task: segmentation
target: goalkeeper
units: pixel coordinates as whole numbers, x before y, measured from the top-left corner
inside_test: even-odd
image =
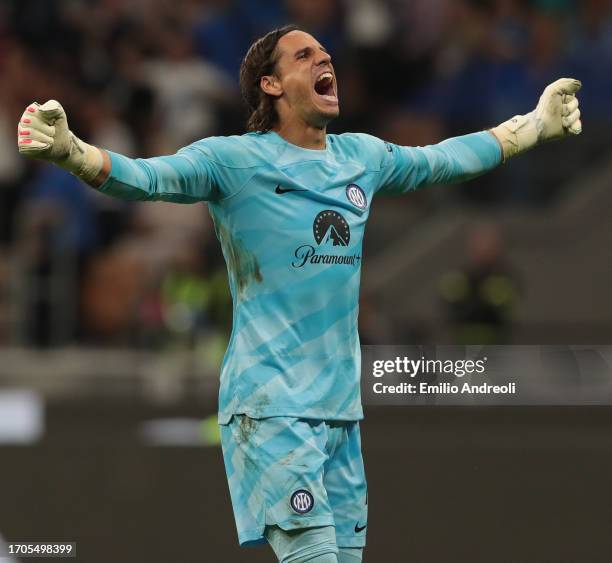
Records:
[[[182,203],[207,201],[227,263],[234,309],[232,334],[222,367],[219,406],[223,453],[240,544],[269,543],[281,563],[356,563],[362,559],[367,523],[367,493],[360,441],[359,421],[363,416],[360,397],[360,351],[357,330],[358,297],[363,233],[375,194],[401,194],[433,184],[458,182],[473,178],[542,143],[581,133],[577,95],[581,82],[563,77],[546,88],[533,112],[514,117],[491,130],[449,139],[436,145],[416,148],[395,145],[365,134],[327,135],[326,125],[339,114],[338,88],[330,55],[315,38],[291,25],[271,32],[254,43],[243,60],[240,75],[241,88],[250,112],[246,135],[204,139],[180,150],[175,155],[135,160],[89,145],[70,132],[64,110],[57,101],[28,105],[18,125],[18,148],[23,155],[56,163],[108,195],[128,200],[161,200]]]

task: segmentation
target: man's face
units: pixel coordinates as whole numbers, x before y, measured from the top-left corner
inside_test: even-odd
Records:
[[[336,79],[330,56],[314,37],[304,32],[296,30],[284,35],[277,44],[278,57],[274,79],[271,84],[277,91],[267,92],[278,96],[279,102],[284,104],[307,124],[316,127],[325,127],[328,122],[339,115]]]

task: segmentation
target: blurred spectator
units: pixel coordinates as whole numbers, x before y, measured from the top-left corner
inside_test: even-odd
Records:
[[[97,233],[94,208],[91,195],[76,177],[55,166],[45,164],[38,167],[17,219],[17,256],[19,276],[18,288],[24,321],[22,338],[27,344],[47,345],[68,344],[78,336],[78,289],[86,262],[97,246]]]
[[[127,345],[136,339],[131,338],[140,301],[148,285],[145,265],[138,255],[113,250],[97,256],[91,261],[85,273],[82,289],[83,327],[84,341],[91,344]]]
[[[176,151],[181,147],[203,137],[209,136],[217,132],[216,109],[225,100],[233,98],[233,84],[219,69],[196,57],[189,37],[181,29],[169,27],[162,32],[159,38],[159,55],[145,63],[143,70],[144,81],[151,87],[158,104],[158,118],[162,134],[157,135],[157,143],[156,152],[163,154]]]
[[[506,262],[500,232],[494,224],[482,224],[473,229],[469,234],[467,242],[467,263],[460,269],[451,271],[444,275],[439,284],[439,290],[446,312],[447,318],[452,328],[454,341],[460,344],[501,344],[508,343],[511,336],[513,314],[520,298],[520,290],[517,276]]]
[[[177,253],[169,270],[162,278],[160,289],[160,297],[163,308],[163,318],[167,331],[174,342],[192,346],[214,334],[220,329],[225,337],[229,337],[231,318],[228,313],[231,309],[231,301],[225,269],[219,261],[208,260],[219,253],[212,251],[206,256],[202,253],[200,245],[185,246]]]
[[[571,32],[565,37],[569,45],[568,60],[570,71],[581,77],[584,85],[581,95],[584,105],[595,115],[601,117],[608,116],[602,125],[608,126],[610,118],[608,93],[612,85],[612,75],[610,71],[612,59],[612,2],[605,0],[587,0],[579,3],[579,12],[576,18],[572,19],[570,26]],[[589,120],[589,126],[598,127],[597,119]]]
[[[196,51],[201,58],[210,62],[225,73],[227,80],[231,80],[234,87],[238,88],[238,74],[241,61],[253,38],[251,28],[252,20],[248,17],[257,14],[260,18],[266,13],[272,22],[277,19],[269,9],[270,5],[275,6],[277,2],[267,2],[267,11],[262,2],[235,2],[231,0],[215,0],[207,3],[207,7],[192,24],[192,34]],[[246,14],[246,7],[252,4],[252,8]]]

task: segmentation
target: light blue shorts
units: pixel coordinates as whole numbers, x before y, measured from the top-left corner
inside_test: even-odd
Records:
[[[364,547],[367,521],[367,488],[361,450],[359,422],[331,422],[283,417],[253,419],[243,415],[234,415],[228,424],[221,426],[222,448],[240,545],[263,543],[265,526],[276,525],[285,530],[323,526],[335,526],[337,547]]]

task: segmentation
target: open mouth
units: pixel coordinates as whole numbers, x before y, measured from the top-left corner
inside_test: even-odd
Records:
[[[338,101],[337,97],[334,90],[334,81],[333,76],[331,72],[325,72],[319,76],[315,83],[314,88],[317,95],[318,95],[327,101],[333,103],[337,103]]]

